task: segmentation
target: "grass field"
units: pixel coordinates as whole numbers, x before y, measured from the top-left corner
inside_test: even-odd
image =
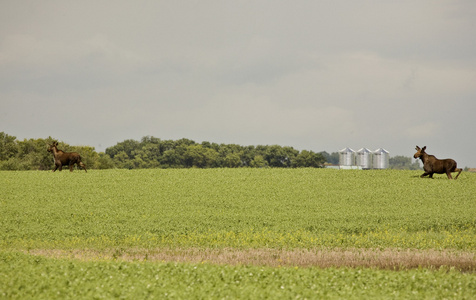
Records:
[[[180,298],[262,298],[267,297],[306,298],[472,298],[476,297],[476,174],[464,172],[456,181],[447,180],[445,175],[436,175],[434,180],[418,178],[422,171],[372,170],[368,171],[313,169],[158,169],[154,170],[113,170],[82,172],[0,172],[0,298],[106,298],[117,297],[132,298],[163,297]]]

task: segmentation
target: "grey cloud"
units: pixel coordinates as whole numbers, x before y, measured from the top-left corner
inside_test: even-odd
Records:
[[[61,1],[36,2],[11,2],[0,3],[0,130],[22,138],[54,136],[67,142],[106,147],[127,138],[140,139],[143,135],[247,144],[265,143],[289,145],[301,149],[336,151],[345,147],[386,148],[393,155],[411,155],[415,143],[427,142],[427,146],[459,159],[462,166],[476,166],[472,150],[475,146],[470,129],[476,127],[472,114],[475,110],[476,42],[474,35],[476,5],[474,1],[400,1],[396,2],[350,1],[327,2],[317,1],[186,1],[84,1],[72,3]],[[60,103],[75,104],[74,113],[70,113]],[[52,121],[64,124],[65,130],[53,129]]]

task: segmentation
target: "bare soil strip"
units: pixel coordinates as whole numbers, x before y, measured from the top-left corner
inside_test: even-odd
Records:
[[[417,268],[435,268],[446,267],[464,271],[476,271],[476,252],[468,252],[442,250],[390,249],[309,249],[282,250],[278,249],[205,249],[191,248],[193,249],[115,249],[101,251],[88,249],[66,250],[47,250],[43,249],[29,250],[28,254],[57,258],[66,258],[84,260],[154,261],[169,262],[205,263],[235,265],[252,265],[278,267],[282,266],[315,267],[327,268],[332,267],[365,267],[395,270]]]

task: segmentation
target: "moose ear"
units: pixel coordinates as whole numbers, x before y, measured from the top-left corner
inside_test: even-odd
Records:
[[[420,150],[420,147],[418,146],[417,145],[415,149],[417,150]]]
[[[422,150],[424,151],[426,148],[426,146],[424,146]]]

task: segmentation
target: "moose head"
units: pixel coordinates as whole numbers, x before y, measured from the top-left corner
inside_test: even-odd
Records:
[[[416,159],[422,156],[423,156],[424,152],[425,154],[426,146],[422,147],[424,148],[421,148],[418,146],[417,145],[415,149],[418,151],[414,154],[414,158]]]
[[[53,152],[55,147],[57,150],[58,143],[59,142],[55,141],[51,144],[50,144],[47,150],[49,152]]]

